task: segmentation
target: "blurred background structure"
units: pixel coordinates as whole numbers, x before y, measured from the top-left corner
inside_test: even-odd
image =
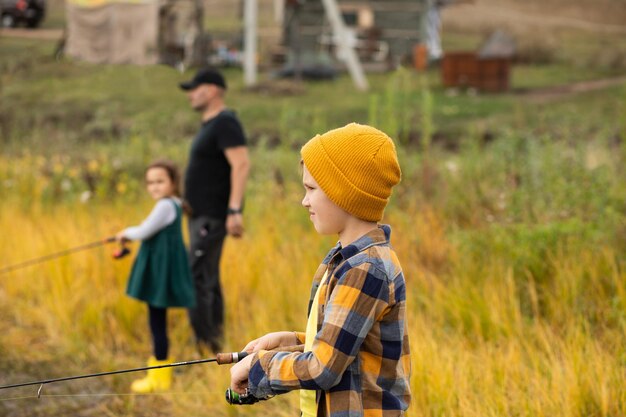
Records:
[[[93,63],[132,64],[146,65],[160,63],[183,67],[202,63],[206,58],[207,51],[202,42],[204,38],[203,25],[203,4],[196,0],[147,0],[110,1],[106,0],[68,0],[66,7],[66,20],[65,51],[68,56]]]
[[[592,38],[604,35],[626,35],[624,24],[625,13],[618,0],[602,0],[591,9],[559,0],[552,0],[544,4],[486,0],[246,0],[111,0],[48,0],[47,6],[44,0],[3,0],[1,12],[6,27],[25,23],[13,17],[11,2],[30,13],[34,19],[36,6],[42,10],[28,26],[38,26],[49,8],[50,27],[64,26],[62,46],[68,56],[90,62],[148,64],[163,63],[183,70],[192,66],[243,66],[254,73],[249,84],[256,83],[257,70],[266,77],[284,77],[330,79],[346,69],[355,77],[361,72],[391,71],[403,64],[422,71],[431,66],[440,67],[442,80],[446,87],[473,88],[491,93],[510,89],[511,66],[518,62],[559,60],[566,49],[559,46],[563,42],[576,43],[576,33],[588,33]],[[616,48],[605,48],[600,59],[614,66],[625,65],[621,45]],[[339,10],[341,26],[334,27],[331,11],[335,7]]]

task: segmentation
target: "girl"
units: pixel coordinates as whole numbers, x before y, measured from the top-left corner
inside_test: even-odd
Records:
[[[160,160],[149,165],[145,172],[147,190],[156,203],[148,217],[138,226],[127,228],[117,234],[116,239],[122,243],[129,240],[142,240],[141,246],[132,268],[127,288],[127,294],[148,304],[150,330],[152,335],[154,356],[149,359],[148,366],[166,365],[172,363],[168,356],[168,344],[166,312],[168,307],[193,307],[195,302],[193,283],[181,230],[182,210],[183,204],[179,196],[179,185],[180,177],[177,167],[170,161]],[[172,375],[172,368],[149,369],[147,376],[132,383],[131,390],[137,393],[145,393],[170,389]]]

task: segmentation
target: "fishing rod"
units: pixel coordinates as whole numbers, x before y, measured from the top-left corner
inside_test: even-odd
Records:
[[[77,252],[101,246],[116,241],[116,237],[108,237],[108,238],[85,244],[58,252],[12,265],[0,268],[0,274],[40,263]],[[119,249],[115,251],[112,255],[114,259],[119,259],[129,254],[130,250],[122,244]]]
[[[238,363],[250,353],[243,351],[241,352],[218,353],[215,358],[201,359],[168,364],[126,369],[120,370],[56,378],[0,386],[0,390],[36,385],[40,386],[37,393],[37,398],[41,398],[41,393],[44,385],[52,383],[73,380],[111,375],[156,369],[192,365],[212,362],[216,362],[219,365]],[[270,399],[272,396],[261,398],[254,397],[247,388],[242,395],[229,388],[225,391],[225,398],[228,403],[232,405],[248,405]],[[301,346],[287,347],[288,351],[296,351],[302,348],[302,344]]]
[[[21,387],[25,386],[40,385],[38,392],[38,398],[40,397],[42,388],[46,384],[57,382],[73,380],[110,375],[133,372],[164,368],[192,365],[211,362],[215,362],[220,365],[226,364],[237,363],[249,354],[246,352],[232,352],[230,353],[218,353],[215,358],[203,359],[172,363],[168,364],[151,366],[119,370],[80,375],[34,381],[0,386],[0,390]]]

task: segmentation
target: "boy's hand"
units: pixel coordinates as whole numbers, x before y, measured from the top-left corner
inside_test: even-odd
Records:
[[[248,385],[248,377],[251,366],[251,363],[253,356],[249,355],[239,362],[232,366],[230,370],[231,376],[231,389],[239,394],[244,394]]]
[[[288,346],[297,344],[298,342],[293,332],[285,331],[275,332],[269,333],[248,343],[243,350],[249,353],[256,352],[260,350],[271,350],[283,346]]]

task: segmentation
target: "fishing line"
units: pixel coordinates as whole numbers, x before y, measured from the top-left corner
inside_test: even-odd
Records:
[[[0,402],[13,400],[30,399],[35,399],[38,397],[34,395],[32,395],[30,396],[11,397],[7,398],[0,398]]]
[[[203,395],[218,392],[216,391],[192,391],[194,392],[184,391],[179,392],[171,391],[166,392],[140,393],[100,393],[78,394],[47,394],[20,396],[16,397],[0,398],[0,402],[7,401],[27,399],[37,399],[61,397],[108,397],[117,396],[121,397],[138,396],[155,396],[178,395],[176,396],[185,395]]]
[[[193,391],[195,392],[183,391],[179,392],[173,391],[168,391],[166,392],[138,393],[101,393],[79,394],[43,394],[40,396],[41,398],[48,397],[85,397],[102,396],[100,397],[109,396],[152,396],[156,395],[160,396],[169,395],[199,395],[203,394],[214,393],[218,391]],[[37,398],[35,395],[30,398]]]

